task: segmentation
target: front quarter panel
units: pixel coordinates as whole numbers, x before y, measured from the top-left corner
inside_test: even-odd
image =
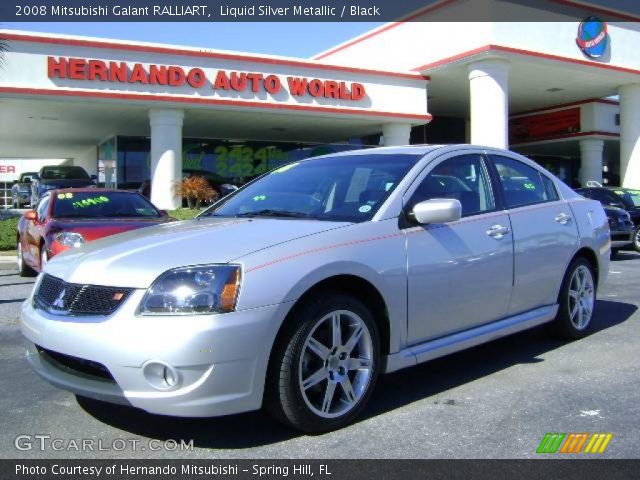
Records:
[[[252,254],[234,261],[243,265],[243,279],[237,309],[244,310],[285,302],[291,307],[307,291],[319,282],[337,275],[352,275],[360,277],[373,285],[381,294],[386,304],[390,319],[390,352],[399,351],[406,338],[406,269],[405,236],[398,228],[397,219],[377,222],[367,222],[293,241]]]

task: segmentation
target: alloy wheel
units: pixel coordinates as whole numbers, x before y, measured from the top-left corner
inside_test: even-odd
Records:
[[[373,373],[373,344],[371,335],[365,322],[356,313],[346,310],[336,310],[322,317],[311,330],[306,338],[300,359],[298,384],[306,405],[317,415],[323,418],[334,418],[342,416],[352,410],[365,394]]]
[[[636,251],[640,251],[640,227],[636,229],[634,236],[634,246],[636,250]]]
[[[569,316],[572,323],[575,328],[580,331],[586,329],[590,322],[593,314],[595,299],[595,291],[593,277],[590,270],[585,265],[579,265],[573,273],[570,281],[568,294]]]

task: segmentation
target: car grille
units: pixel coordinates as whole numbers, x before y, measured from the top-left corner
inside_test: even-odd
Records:
[[[57,366],[71,371],[75,374],[79,373],[87,376],[114,382],[114,378],[109,371],[103,364],[93,361],[67,355],[46,349],[36,344],[37,351],[50,362]]]
[[[45,274],[40,283],[34,297],[35,306],[51,313],[71,315],[108,315],[112,313],[126,300],[133,290],[128,288],[111,287],[68,283],[56,277]]]

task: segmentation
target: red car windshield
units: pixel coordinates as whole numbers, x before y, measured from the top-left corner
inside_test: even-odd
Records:
[[[97,218],[108,217],[113,218],[128,217],[160,217],[161,213],[148,201],[143,197],[135,193],[117,192],[67,192],[55,194],[55,200],[53,211],[53,218]]]

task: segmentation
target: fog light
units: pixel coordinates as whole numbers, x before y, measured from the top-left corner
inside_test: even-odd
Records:
[[[145,378],[149,383],[150,385],[159,390],[169,390],[175,388],[179,383],[179,375],[175,368],[163,362],[157,361],[149,361],[143,365],[142,371]]]

